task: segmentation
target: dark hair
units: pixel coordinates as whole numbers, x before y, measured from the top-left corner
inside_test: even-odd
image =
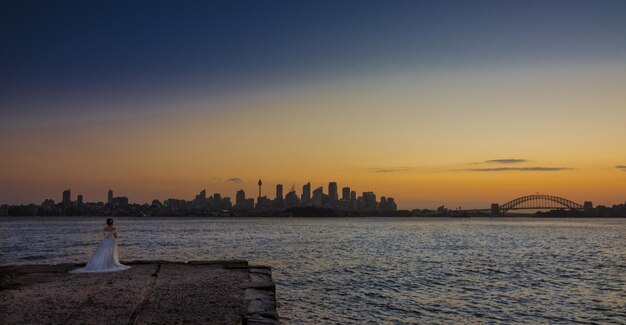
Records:
[[[108,225],[112,225],[113,223],[113,219],[109,218],[109,220],[108,218],[106,222],[107,224]]]

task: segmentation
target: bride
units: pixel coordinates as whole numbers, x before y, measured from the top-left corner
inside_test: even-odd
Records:
[[[126,270],[131,267],[120,263],[118,257],[117,240],[117,234],[116,229],[113,225],[113,219],[107,219],[107,227],[103,229],[104,234],[104,238],[89,261],[84,267],[72,270],[70,273],[81,273],[104,272],[112,272]]]

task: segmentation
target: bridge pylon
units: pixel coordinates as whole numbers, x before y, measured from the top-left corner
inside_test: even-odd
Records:
[[[499,216],[500,214],[500,207],[498,203],[492,203],[491,206],[491,216]]]

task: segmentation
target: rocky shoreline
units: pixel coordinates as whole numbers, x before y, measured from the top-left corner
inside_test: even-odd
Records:
[[[132,266],[130,270],[110,273],[68,274],[71,270],[84,264],[75,264],[6,266],[0,268],[0,310],[4,324],[84,324],[88,323],[143,324],[201,324],[278,324],[275,287],[270,266],[249,265],[247,261],[237,260],[179,262],[163,261],[132,261],[123,263]]]

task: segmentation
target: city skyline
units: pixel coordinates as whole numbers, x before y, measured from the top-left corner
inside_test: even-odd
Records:
[[[376,203],[376,194],[372,191],[364,191],[360,197],[355,190],[349,186],[341,186],[341,196],[337,182],[329,182],[325,193],[323,184],[311,191],[311,182],[303,183],[300,195],[293,184],[285,196],[283,184],[274,184],[275,194],[273,198],[269,195],[262,195],[262,180],[257,180],[258,196],[248,196],[243,187],[236,191],[232,202],[231,196],[223,196],[219,191],[207,196],[207,188],[202,189],[191,201],[185,198],[170,196],[166,199],[154,198],[144,202],[132,201],[126,196],[115,196],[112,189],[107,190],[106,201],[85,201],[83,194],[75,192],[76,200],[72,199],[72,189],[62,190],[61,199],[57,201],[52,197],[45,198],[40,206],[80,206],[84,204],[103,204],[111,206],[142,205],[166,204],[167,201],[182,202],[192,205],[214,197],[219,201],[224,200],[227,204],[227,209],[235,208],[242,209],[280,210],[296,207],[324,207],[334,209],[342,208],[336,203],[345,202],[358,202],[371,195]],[[540,200],[550,197],[556,204],[549,208],[537,208],[537,210],[548,209],[569,209],[568,205],[576,205],[588,209],[596,207],[592,201],[585,200],[583,205],[557,196],[536,193],[511,200],[506,204],[514,204],[518,200],[534,197],[533,199]],[[437,205],[438,210],[443,208],[447,211],[483,211],[492,210],[500,204],[492,201],[490,208],[474,206],[466,207],[455,205]],[[382,204],[387,200],[393,205],[392,212],[399,209],[393,197],[382,195],[380,199]],[[0,202],[4,206],[24,207],[38,205],[34,202],[22,204],[7,204]],[[435,207],[419,207],[417,208],[400,208],[399,210],[409,211],[416,210],[431,210]],[[626,205],[626,201],[610,204],[598,204],[599,207]],[[342,210],[358,210],[357,206],[344,206]]]
[[[488,208],[447,207],[442,205],[434,209],[399,209],[393,197],[381,195],[379,198],[373,191],[363,192],[361,196],[349,186],[341,186],[341,198],[337,182],[329,182],[325,193],[323,184],[312,191],[310,182],[303,185],[300,197],[293,185],[285,196],[282,184],[275,184],[275,197],[263,195],[262,188],[263,181],[258,179],[258,197],[248,197],[243,188],[237,191],[234,203],[230,196],[224,196],[220,193],[207,194],[206,188],[202,190],[192,199],[170,197],[162,200],[156,198],[149,202],[131,202],[127,196],[115,196],[113,189],[107,190],[107,202],[86,202],[82,194],[77,194],[73,201],[71,189],[63,190],[60,202],[48,197],[40,204],[12,205],[0,204],[0,216],[133,216],[138,217],[159,216],[182,217],[180,216],[261,217],[265,216],[276,217],[405,217],[411,216],[426,217],[500,217],[507,216],[509,211],[526,210],[521,216],[528,216],[529,209],[533,216],[544,217],[578,218],[603,217],[626,217],[626,202],[607,206],[602,204],[594,205],[592,201],[585,201],[581,204],[562,197],[546,194],[532,194],[499,203],[493,201]]]
[[[74,188],[90,200],[107,201],[102,189],[114,188],[141,203],[153,198],[194,196],[200,187],[221,193],[233,193],[242,186],[252,193],[261,174],[265,183],[301,186],[304,178],[317,185],[329,180],[390,195],[402,209],[435,208],[440,205],[476,208],[533,193],[552,193],[580,202],[588,200],[606,205],[624,202],[626,190],[626,152],[623,147],[626,98],[623,90],[626,83],[626,3],[622,1],[563,1],[511,3],[485,0],[468,3],[443,1],[341,2],[190,2],[183,6],[174,2],[95,3],[6,1],[1,4],[0,101],[0,204],[27,204],[58,195],[59,189]]]
[[[246,195],[246,190],[242,187],[234,193],[235,200],[232,205],[234,207],[245,201],[252,200],[254,208],[261,200],[282,201],[288,199],[290,193],[295,193],[298,201],[298,205],[323,207],[322,198],[331,203],[354,200],[357,198],[357,192],[348,185],[341,186],[342,194],[340,198],[337,182],[328,182],[327,192],[324,192],[324,185],[317,186],[315,190],[311,192],[311,182],[304,183],[300,195],[293,184],[285,196],[283,184],[274,184],[275,194],[273,198],[269,195],[262,195],[261,188],[262,180],[257,181],[259,191],[257,196]],[[150,204],[151,201],[186,200],[185,198],[170,196],[166,198],[153,198],[144,202],[134,201],[127,196],[115,196],[113,188],[106,191],[106,199],[102,200],[88,201],[92,203],[114,204],[118,200],[124,203],[121,205],[136,204]],[[82,193],[76,191],[72,194],[73,189],[69,188],[62,191],[59,200],[55,200],[55,196],[47,197],[42,202],[53,202],[66,205],[79,205],[86,202]],[[205,188],[195,194],[195,199],[187,201],[192,202],[198,200],[204,201],[207,197],[207,189]],[[395,205],[394,198],[383,195],[381,198],[391,199]],[[222,193],[214,192],[213,196],[221,197]],[[375,193],[373,191],[362,191],[363,194]],[[223,199],[231,200],[231,196],[224,196]],[[315,198],[315,192],[323,197]],[[35,204],[35,202],[30,202],[22,205]],[[77,200],[73,200],[73,194]],[[320,201],[316,205],[316,200]],[[5,204],[5,202],[0,202],[0,204]]]

